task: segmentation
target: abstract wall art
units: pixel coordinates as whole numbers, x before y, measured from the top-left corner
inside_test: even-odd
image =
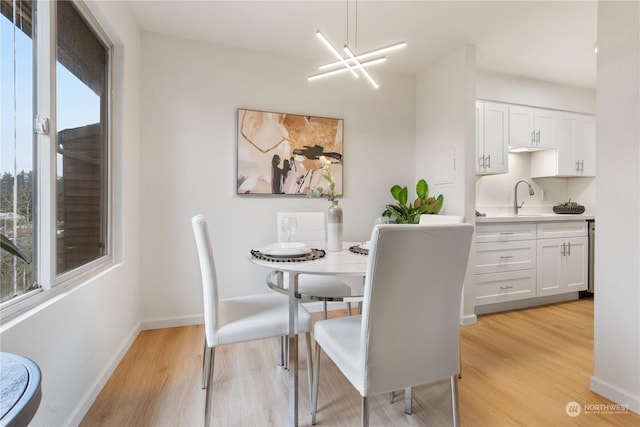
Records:
[[[322,165],[320,155],[331,161],[330,170],[334,178],[336,195],[342,195],[343,167],[343,119],[338,119],[294,114],[269,112],[244,109],[238,109],[237,126],[237,194],[248,195],[252,194],[265,195],[306,195],[310,188],[326,187],[327,183],[322,177]]]

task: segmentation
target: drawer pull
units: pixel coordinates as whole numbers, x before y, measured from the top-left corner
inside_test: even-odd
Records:
[[[501,231],[500,234],[503,235],[510,235],[514,234],[513,232],[509,232]]]
[[[500,259],[510,259],[514,257],[510,255],[508,256],[500,256]]]
[[[504,286],[500,286],[500,289],[503,290],[507,290],[513,288],[513,286],[511,285],[508,285]]]

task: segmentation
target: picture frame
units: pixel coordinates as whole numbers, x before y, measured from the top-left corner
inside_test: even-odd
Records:
[[[330,161],[329,170],[335,182],[334,194],[338,196],[343,195],[343,119],[285,113],[279,113],[239,108],[237,112],[237,179],[236,194],[241,195],[261,195],[306,196],[311,188],[327,190],[328,184],[322,175],[323,167],[320,156]]]

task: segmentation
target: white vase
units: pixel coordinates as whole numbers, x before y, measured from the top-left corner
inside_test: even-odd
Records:
[[[343,235],[343,211],[337,200],[334,200],[328,210],[327,221],[327,251],[342,251]]]

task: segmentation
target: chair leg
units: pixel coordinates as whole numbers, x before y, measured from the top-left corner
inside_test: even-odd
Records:
[[[407,387],[406,389],[405,387],[405,408],[404,412],[408,415],[412,415],[412,389],[411,387]]]
[[[453,427],[459,427],[460,423],[460,418],[458,398],[457,378],[456,374],[450,377],[451,391],[452,413],[453,423]]]
[[[323,300],[323,320],[327,320],[328,310],[328,305],[327,300]]]
[[[369,401],[368,397],[362,396],[361,420],[361,426],[364,427],[368,427],[369,425]]]
[[[310,332],[305,332],[306,340],[306,346],[307,366],[308,382],[309,394],[309,398],[311,402],[313,394],[313,363],[311,345],[311,336]]]
[[[461,339],[459,345],[460,349],[459,366],[458,378],[461,379],[462,377],[462,366],[461,359],[462,361],[461,352],[462,354],[461,347],[461,341],[462,343]]]
[[[347,304],[347,316],[351,316],[352,314],[352,307],[350,302],[345,303]]]
[[[284,366],[284,344],[283,344],[285,337],[280,335],[277,339],[277,359],[278,357],[277,365],[280,366]]]
[[[321,347],[316,343],[315,350],[315,361],[313,383],[313,388],[311,396],[311,421],[312,425],[315,425],[316,421],[317,406],[318,396],[319,383],[320,353]]]
[[[215,347],[210,347],[205,350],[209,353],[208,360],[209,360],[208,375],[208,384],[206,388],[204,422],[204,427],[209,427],[212,414],[213,398],[213,381],[214,371],[215,351]]]
[[[204,340],[203,358],[202,375],[202,389],[206,389],[208,384],[209,371],[210,362],[209,360],[210,354],[206,339],[206,334]]]
[[[283,351],[284,359],[284,363],[283,367],[287,370],[289,370],[289,339],[288,335],[283,337],[284,347]]]

